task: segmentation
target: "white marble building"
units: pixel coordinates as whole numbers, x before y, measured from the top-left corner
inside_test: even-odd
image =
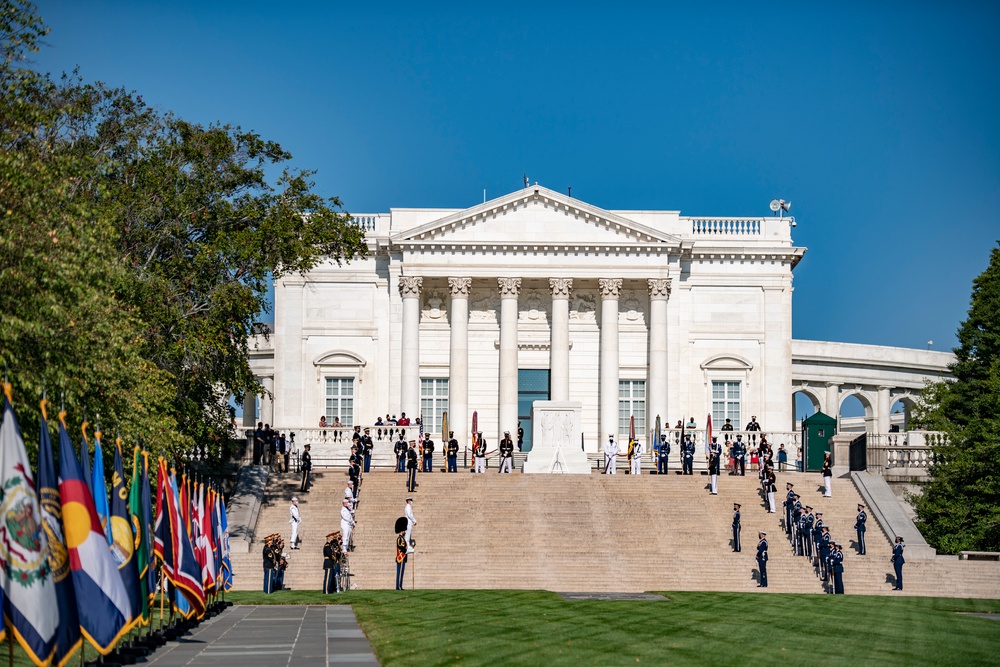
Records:
[[[595,451],[608,433],[626,435],[629,416],[634,416],[640,433],[652,428],[658,414],[666,427],[692,416],[702,429],[710,412],[717,430],[728,416],[739,430],[754,414],[767,430],[793,430],[793,390],[805,390],[817,404],[835,394],[830,377],[793,378],[792,275],[806,249],[793,245],[790,218],[708,218],[681,216],[678,211],[608,211],[536,184],[469,209],[394,209],[388,214],[357,216],[367,233],[370,257],[342,265],[326,264],[301,277],[286,278],[275,285],[275,322],[270,340],[259,340],[251,362],[272,396],[261,401],[261,417],[280,428],[314,427],[321,415],[350,424],[373,424],[379,415],[422,415],[432,432],[439,432],[441,411],[447,410],[450,427],[466,446],[474,410],[481,430],[492,443],[527,419],[533,399],[582,402],[582,435],[587,451]],[[940,376],[946,361],[942,356],[923,364]],[[872,397],[889,390],[875,378]]]

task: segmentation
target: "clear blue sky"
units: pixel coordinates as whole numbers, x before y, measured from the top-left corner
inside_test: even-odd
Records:
[[[340,196],[350,212],[386,212],[391,207],[464,207],[521,188],[522,176],[608,209],[678,209],[689,215],[766,215],[771,198],[790,199],[798,224],[794,239],[809,250],[795,272],[794,337],[891,345],[950,349],[967,308],[972,279],[984,269],[1000,231],[1000,6],[996,3],[850,3],[816,8],[813,3],[679,3],[675,9],[656,3],[438,3],[80,2],[56,1],[39,5],[53,32],[37,64],[54,73],[80,66],[83,77],[137,90],[152,104],[198,122],[219,120],[259,131],[294,153],[296,166],[314,169],[320,193]]]

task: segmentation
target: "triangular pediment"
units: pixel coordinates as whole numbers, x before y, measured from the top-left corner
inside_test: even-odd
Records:
[[[392,235],[391,240],[393,244],[501,244],[592,245],[599,244],[630,245],[679,245],[680,238],[538,185],[534,185],[504,196]]]

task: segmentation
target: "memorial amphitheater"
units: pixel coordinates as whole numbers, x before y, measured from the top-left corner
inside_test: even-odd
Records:
[[[372,469],[362,483],[351,569],[357,588],[393,587],[394,522],[405,504],[404,475],[396,474],[388,418],[408,416],[407,440],[418,437],[417,416],[437,445],[433,472],[418,475],[413,583],[417,588],[536,588],[565,591],[756,590],[753,554],[757,531],[767,531],[771,547],[770,591],[821,592],[822,585],[805,559],[793,557],[783,532],[783,514],[764,510],[756,475],[720,477],[719,495],[708,495],[703,448],[709,415],[716,435],[727,418],[738,433],[754,416],[775,448],[784,443],[791,464],[777,475],[780,489],[788,480],[825,518],[846,552],[844,581],[848,593],[890,594],[890,538],[904,534],[907,545],[907,595],[1000,597],[1000,563],[935,554],[919,535],[900,489],[926,475],[934,433],[920,432],[909,413],[926,382],[947,378],[951,353],[792,338],[793,271],[807,250],[794,244],[795,218],[690,217],[675,211],[606,210],[536,184],[467,209],[397,209],[353,218],[365,230],[369,256],[277,280],[273,326],[251,343],[251,366],[267,392],[244,405],[244,425],[250,430],[259,420],[311,447],[317,483],[300,499],[305,543],[293,557],[285,582],[298,589],[320,588],[323,535],[337,527],[353,426],[369,427],[375,442]],[[298,490],[298,476],[250,466],[244,472],[230,518],[238,587],[259,587],[261,537],[273,532],[288,533],[288,500]],[[794,459],[802,440],[796,394],[838,421],[835,433],[821,444],[835,455],[833,498],[823,498],[819,474],[795,469]],[[680,476],[676,447],[668,475],[657,475],[649,446],[658,421],[670,439],[677,423],[693,420],[699,446],[694,476]],[[472,424],[494,449],[505,431],[525,430],[513,475],[498,475],[495,458],[485,475],[469,474]],[[601,475],[601,450],[610,433],[624,443],[632,423],[647,448],[642,475]],[[868,554],[854,555],[852,530],[858,501],[871,507]],[[442,474],[444,421],[460,443],[459,474]],[[743,504],[744,551],[735,554],[729,541],[733,501]],[[546,436],[539,417],[550,410],[566,416],[566,432]],[[864,416],[841,416],[841,404],[852,395],[862,404]]]

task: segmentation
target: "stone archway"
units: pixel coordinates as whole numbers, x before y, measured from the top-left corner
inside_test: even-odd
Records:
[[[792,413],[793,417],[792,424],[794,430],[798,430],[802,420],[822,410],[821,398],[818,392],[810,387],[802,386],[797,387],[793,387],[792,397]]]
[[[853,389],[845,388],[840,397],[836,415],[838,422],[838,432],[860,432],[873,431],[877,418],[874,398],[860,388]],[[860,404],[860,415],[854,413],[859,411],[857,404]]]

